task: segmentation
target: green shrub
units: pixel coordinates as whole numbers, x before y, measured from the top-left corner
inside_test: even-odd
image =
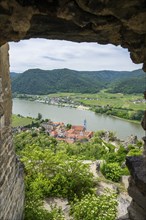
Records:
[[[122,175],[128,176],[129,174],[130,176],[130,173],[127,167],[126,167],[122,169]]]
[[[25,213],[24,213],[25,215],[24,220],[65,220],[64,216],[63,215],[61,210],[56,208],[53,208],[50,212],[44,209],[42,205],[43,205],[41,200],[31,200],[33,199],[29,200],[27,199],[25,207]]]
[[[71,159],[62,153],[55,154],[48,148],[44,149],[37,146],[33,144],[33,145],[25,147],[21,153],[21,159],[25,166],[26,175],[25,179],[26,183],[26,189],[31,192],[38,193],[40,194],[40,197],[49,196],[54,196],[65,197],[71,200],[76,196],[80,198],[84,194],[93,192],[94,182],[93,178],[93,174],[89,172],[89,166],[75,159],[71,158]]]
[[[72,207],[71,212],[74,220],[115,220],[116,216],[116,205],[117,207],[116,195],[114,194],[104,193],[106,194],[98,196],[91,194],[93,195],[89,194],[85,195],[81,200],[77,199],[76,200],[74,204],[72,204]]]
[[[123,171],[121,167],[120,167],[118,163],[104,163],[101,167],[101,171],[106,178],[115,182],[119,182],[122,175],[123,175]]]
[[[88,165],[83,164],[83,163],[76,160],[72,159],[72,161],[68,161],[62,162],[57,170],[57,174],[52,178],[51,183],[53,187],[52,188],[50,194],[51,192],[51,196],[59,196],[68,198],[69,200],[73,200],[75,196],[79,198],[81,198],[83,194],[93,192],[94,183],[93,178],[93,173],[92,175],[89,171]]]
[[[142,150],[138,149],[140,148],[134,148],[136,149],[132,149],[128,152],[127,156],[138,156],[142,155]]]

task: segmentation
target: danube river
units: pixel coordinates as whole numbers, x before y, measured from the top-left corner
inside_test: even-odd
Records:
[[[19,99],[13,99],[13,114],[19,114],[23,116],[26,116],[37,117],[38,113],[41,113],[44,119],[50,119],[55,122],[64,122],[65,124],[69,123],[75,125],[83,125],[85,118],[87,122],[87,130],[97,131],[100,130],[108,130],[116,132],[116,136],[120,138],[120,139],[124,139],[131,135],[131,134],[136,135],[140,139],[144,136],[144,132],[140,125],[116,118],[108,116],[97,114],[91,111],[87,110],[81,110],[73,108],[65,107],[60,107],[36,102],[32,102],[27,100]]]

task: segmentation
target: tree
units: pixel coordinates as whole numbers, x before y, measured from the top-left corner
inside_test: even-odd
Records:
[[[71,124],[67,124],[66,127],[67,130],[71,129],[72,125]]]
[[[40,113],[38,113],[37,119],[40,121],[42,118],[42,114]]]

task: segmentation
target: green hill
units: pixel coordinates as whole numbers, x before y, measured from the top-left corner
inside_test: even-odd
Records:
[[[109,90],[108,88],[108,92],[115,93],[122,93],[129,94],[138,93],[142,93],[144,92],[146,88],[145,89],[146,85],[146,77],[145,73],[141,70],[136,70],[138,71],[133,71],[130,77],[128,77],[124,79],[119,80],[111,84]]]
[[[19,74],[12,73],[11,75],[12,85],[12,89],[13,93],[26,94],[46,94],[59,92],[90,93],[95,93],[99,91],[104,88],[108,89],[108,91],[115,93],[115,92],[128,93],[139,92],[144,91],[143,83],[144,73],[142,70],[138,70],[130,72],[131,71],[110,71],[106,70],[100,71],[78,71],[67,69],[44,70],[38,69],[31,69]]]
[[[12,79],[12,91],[14,92],[28,94],[45,94],[59,92],[72,92],[91,93],[95,93],[99,91],[103,86],[103,84],[98,82],[94,82],[92,79],[88,79],[88,80],[81,74],[77,71],[65,69],[49,70],[32,69],[25,72],[21,74],[17,77]]]
[[[11,72],[10,74],[11,80],[12,80],[18,76],[19,76],[19,74],[14,72]]]

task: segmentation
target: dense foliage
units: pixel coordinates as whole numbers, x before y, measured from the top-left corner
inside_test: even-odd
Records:
[[[93,195],[89,194],[85,195],[81,200],[77,199],[76,198],[76,202],[72,205],[72,211],[74,219],[75,220],[115,220],[116,218],[116,205],[117,207],[116,195],[108,192],[104,192],[106,193],[103,195],[98,196],[98,197],[92,194]]]
[[[95,93],[99,91],[103,86],[103,82],[102,84],[98,82],[92,82],[94,81],[89,79],[87,80],[81,73],[81,75],[76,71],[66,69],[58,70],[47,71],[38,69],[32,69],[34,70],[29,70],[25,72],[14,78],[13,77],[12,84],[12,91],[15,92],[22,94],[46,94],[60,92],[72,92],[91,93]]]
[[[29,188],[31,187],[33,192],[34,188],[36,192],[38,189],[42,196],[44,195],[62,197],[72,199],[76,196],[79,197],[86,192],[92,192],[93,182],[92,175],[89,171],[87,165],[84,164],[72,158],[71,160],[65,155],[60,153],[54,154],[51,150],[47,148],[43,149],[35,145],[27,146],[21,153],[23,163],[24,161],[26,172],[31,173],[30,180],[28,175],[25,179],[29,181]]]
[[[126,71],[78,71],[66,69],[46,70],[36,69],[32,69],[20,74],[11,73],[12,85],[12,89],[13,93],[26,94],[45,94],[61,92],[87,93],[95,93],[99,91],[104,88],[108,88],[110,92],[116,93],[120,92],[121,93],[139,93],[144,91],[144,82],[143,80],[144,74],[142,70],[138,70],[130,72]]]
[[[140,121],[142,118],[144,114],[144,110],[138,110],[136,111],[132,109],[120,108],[116,108],[109,106],[105,106],[103,107],[99,107],[95,109],[95,112],[98,113],[109,115],[115,116],[117,117],[126,119],[131,120],[135,120]]]
[[[111,86],[112,87],[108,89],[108,92],[115,93],[121,93],[130,94],[143,93],[144,90],[145,92],[145,76],[143,73],[143,75],[138,77],[134,77],[130,79],[125,79],[112,84]]]
[[[84,164],[82,160],[88,160],[90,159],[95,160],[99,159],[104,161],[101,171],[105,177],[113,181],[118,182],[123,174],[128,174],[124,165],[126,154],[134,154],[134,149],[137,155],[141,153],[141,144],[139,141],[136,146],[131,145],[125,149],[123,146],[119,146],[118,150],[115,150],[115,146],[110,143],[105,142],[102,138],[106,135],[104,131],[95,133],[90,142],[84,143],[67,144],[63,142],[59,142],[55,139],[42,132],[40,134],[32,130],[29,131],[20,133],[15,135],[14,142],[17,153],[25,166],[25,187],[26,193],[25,216],[25,220],[41,219],[45,220],[63,220],[64,217],[61,211],[55,207],[49,212],[43,209],[43,199],[47,197],[56,197],[67,198],[72,204],[72,214],[75,220],[86,219],[94,220],[98,219],[105,220],[112,219],[114,220],[116,215],[116,207],[115,196],[107,193],[105,195],[99,196],[95,195],[95,188],[96,182],[89,170],[88,164]],[[114,141],[115,136],[112,132],[108,132],[109,140]]]
[[[27,146],[35,146],[33,145],[39,146],[44,149],[45,148],[49,149],[54,153],[61,153],[69,157],[69,158],[72,157],[78,159],[82,159],[87,160],[91,159],[92,160],[96,160],[104,158],[104,155],[108,154],[109,156],[109,152],[114,152],[115,146],[109,143],[104,142],[100,137],[99,139],[100,132],[94,135],[94,137],[88,142],[82,143],[78,142],[74,144],[70,144],[63,142],[58,142],[53,138],[43,133],[39,134],[39,135],[35,132],[31,131],[33,132],[23,132],[17,135],[16,136],[14,140],[15,145],[18,153],[22,154],[22,150],[26,149]],[[111,137],[111,141],[114,136],[113,135],[111,131],[110,133]],[[103,134],[105,133],[104,131]]]
[[[102,173],[103,173],[106,178],[115,182],[119,182],[122,175],[123,173],[124,175],[123,170],[118,163],[104,163],[101,168]]]

